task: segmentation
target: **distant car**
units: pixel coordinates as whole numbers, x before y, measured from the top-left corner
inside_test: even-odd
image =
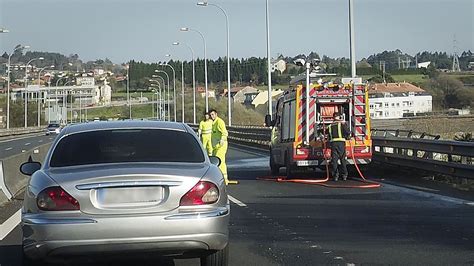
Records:
[[[57,258],[69,258],[77,255],[89,257],[96,255],[102,257],[111,254],[115,259],[121,255],[154,255],[177,258],[199,257],[202,265],[228,265],[228,227],[230,208],[223,177],[218,167],[220,160],[216,157],[208,157],[201,146],[198,138],[190,127],[181,123],[154,121],[114,121],[71,125],[63,129],[52,145],[42,165],[38,162],[26,162],[19,167],[22,173],[31,177],[25,193],[22,212],[23,246],[25,264],[37,264]]]
[[[51,135],[51,134],[55,135],[60,133],[61,129],[61,128],[60,124],[54,123],[48,125],[45,131],[46,135]]]

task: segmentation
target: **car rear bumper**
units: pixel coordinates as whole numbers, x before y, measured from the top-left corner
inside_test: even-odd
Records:
[[[228,207],[206,212],[199,212],[202,214],[180,213],[163,216],[114,217],[110,218],[91,217],[87,218],[82,215],[75,217],[42,217],[38,215],[24,215],[22,224],[24,237],[23,242],[24,254],[32,259],[42,259],[75,255],[84,255],[100,253],[119,253],[132,252],[145,253],[150,252],[172,256],[179,256],[191,253],[196,253],[222,249],[228,244],[228,229],[229,211]]]

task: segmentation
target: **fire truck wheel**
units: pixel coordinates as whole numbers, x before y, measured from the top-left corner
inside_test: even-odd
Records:
[[[271,174],[272,176],[276,176],[280,173],[279,172],[280,167],[275,163],[272,155],[270,155],[270,164]]]

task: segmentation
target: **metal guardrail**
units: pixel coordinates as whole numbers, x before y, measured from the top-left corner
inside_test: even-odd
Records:
[[[371,130],[372,137],[378,136],[376,137],[386,137],[407,138],[428,139],[432,139],[436,140],[440,139],[440,135],[434,135],[423,132],[422,133],[413,131],[414,130],[402,130],[398,129],[394,130],[390,129],[377,129],[375,128]]]
[[[373,153],[373,160],[386,163],[403,166],[444,174],[465,178],[474,178],[474,143],[470,142],[439,140],[440,136],[408,130],[396,130],[372,129]],[[271,133],[271,129],[264,127],[254,127],[235,126],[227,128],[229,132],[229,140],[235,143],[262,148],[269,148]],[[197,125],[190,126],[197,130]]]
[[[474,142],[469,142],[445,140],[440,140],[440,135],[433,135],[405,130],[385,130],[375,129],[372,132],[373,148],[373,159],[376,161],[419,169],[444,174],[465,178],[474,178]]]

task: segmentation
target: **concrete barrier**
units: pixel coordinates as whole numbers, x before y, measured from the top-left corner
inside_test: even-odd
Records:
[[[21,128],[5,129],[1,129],[0,132],[0,138],[5,138],[17,136],[22,135],[33,134],[42,133],[46,130],[45,129],[44,127],[35,127],[31,128]]]
[[[46,155],[52,143],[48,143],[19,154],[5,158],[0,162],[0,187],[2,191],[0,194],[0,205],[11,199],[16,195],[23,189],[25,188],[29,180],[29,176],[23,175],[19,170],[21,164],[28,161],[30,155],[34,161],[43,162]]]

